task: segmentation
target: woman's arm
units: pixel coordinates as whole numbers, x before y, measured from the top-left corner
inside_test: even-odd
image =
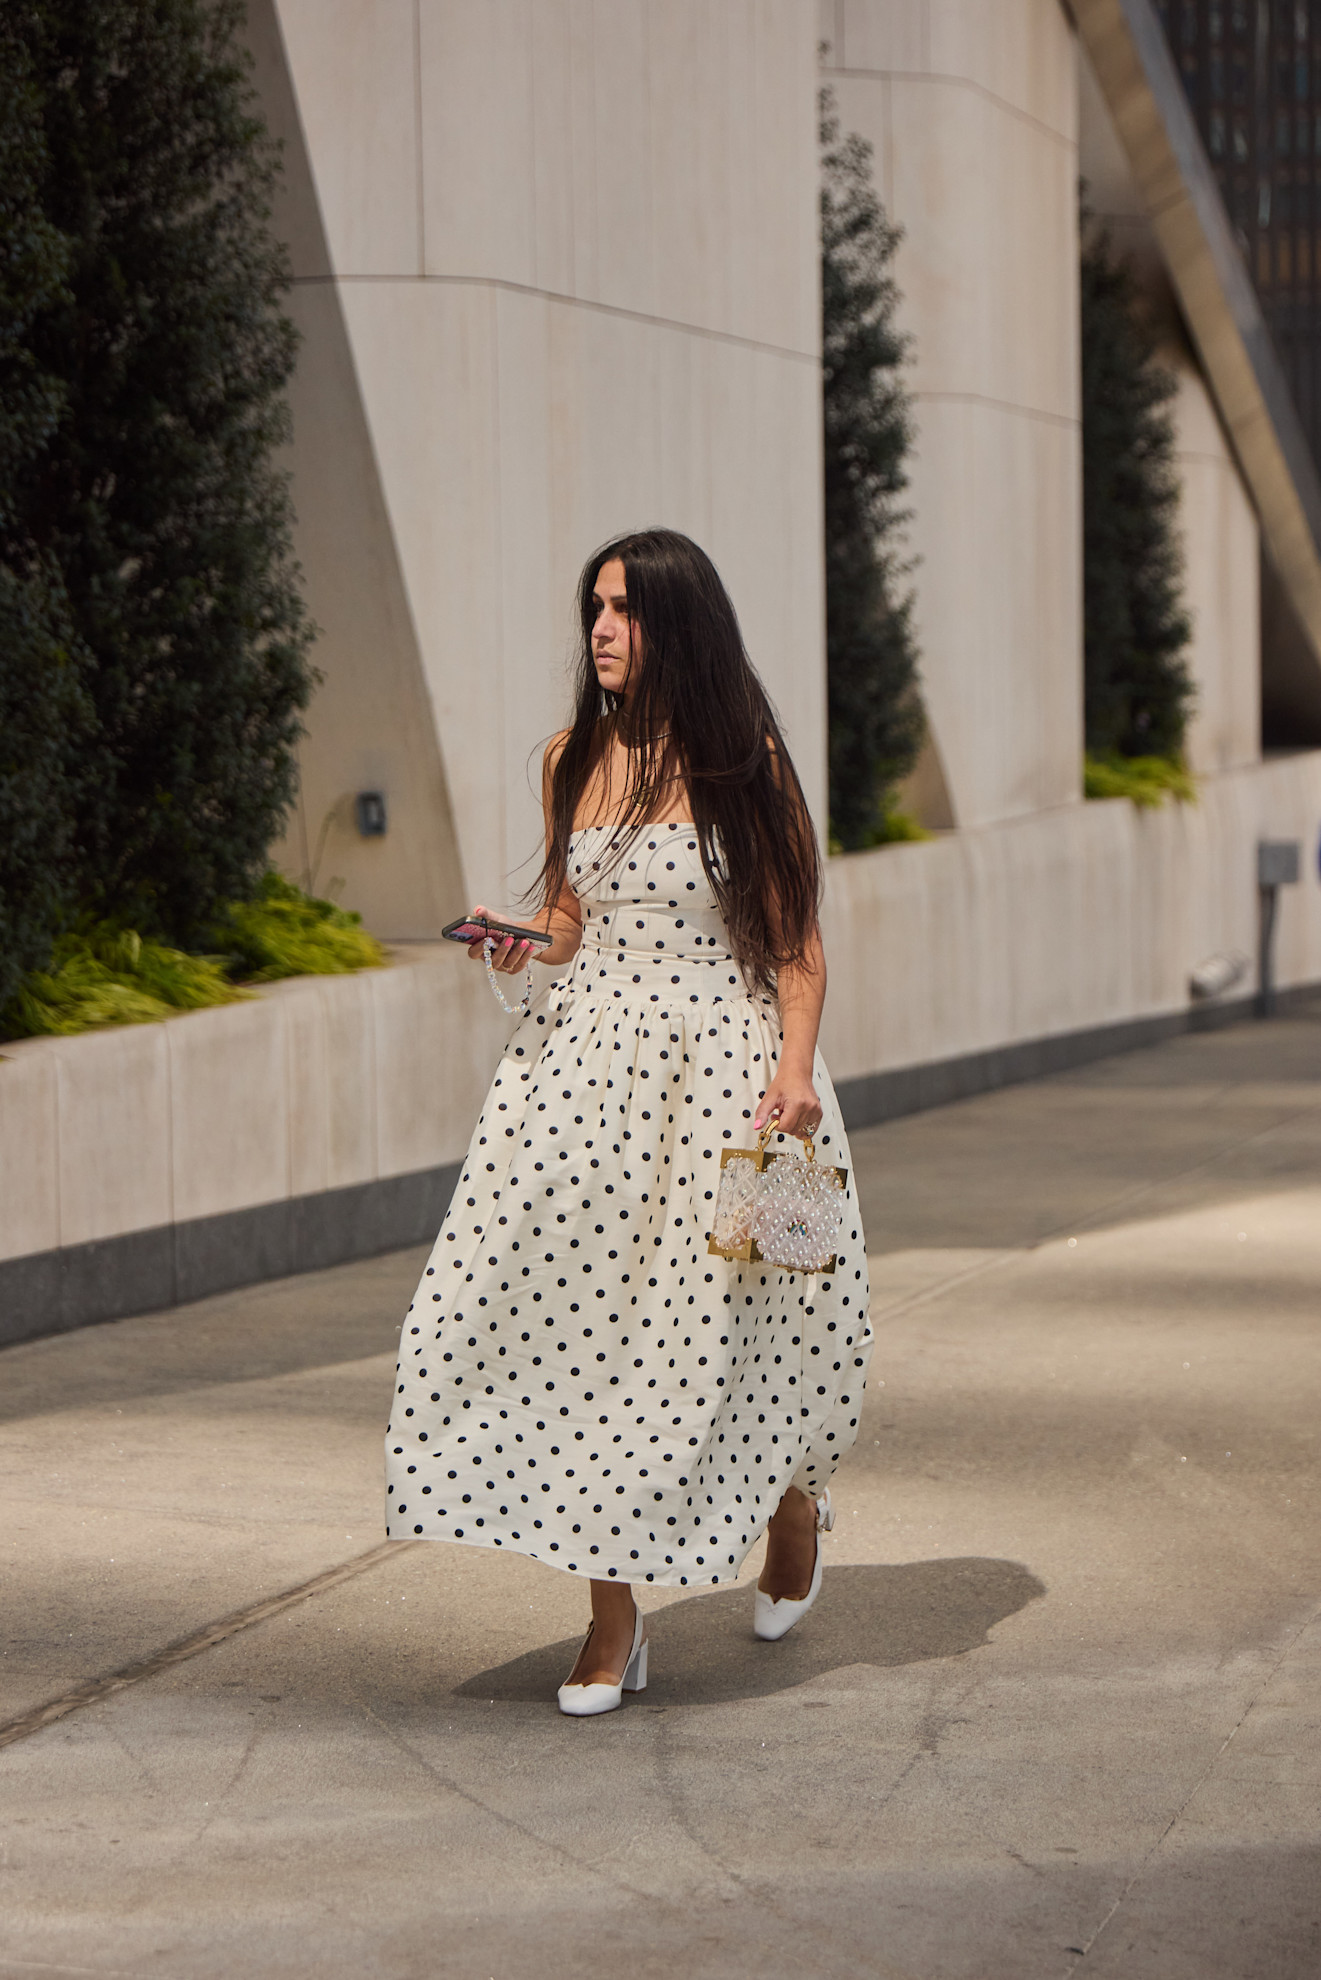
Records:
[[[775,1074],[756,1112],[754,1127],[758,1132],[771,1117],[777,1118],[780,1133],[799,1135],[817,1129],[823,1113],[813,1082],[815,1053],[826,988],[826,967],[819,929],[815,924],[800,958],[777,971],[777,997],[781,1015],[782,1043]],[[774,742],[768,738],[774,772],[779,777],[779,765]],[[804,831],[811,832],[810,821],[803,820]],[[783,930],[776,928],[777,939]]]
[[[778,1064],[773,1078],[757,1110],[754,1127],[758,1132],[771,1116],[778,1116],[779,1131],[790,1135],[816,1130],[823,1113],[813,1082],[815,1052],[826,987],[825,959],[818,929],[814,930],[801,960],[778,971],[778,997],[783,1035]]]
[[[534,925],[545,929],[553,937],[550,946],[531,949],[531,956],[537,961],[552,967],[562,967],[572,959],[581,944],[582,932],[581,906],[576,895],[566,881],[555,904],[536,917]],[[554,769],[567,739],[567,731],[552,738],[543,758],[543,805],[547,843],[549,847],[551,828],[551,799]],[[529,945],[508,940],[492,952],[492,966],[497,971],[511,975],[521,973],[529,960]],[[483,956],[483,943],[477,942],[469,947],[469,956],[479,959]],[[516,913],[498,913],[493,919],[517,922],[521,917]],[[480,904],[472,910],[474,918],[488,915],[490,911]]]

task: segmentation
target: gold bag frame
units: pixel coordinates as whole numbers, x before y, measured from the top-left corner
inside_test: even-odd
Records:
[[[722,1150],[720,1164],[721,1172],[735,1160],[750,1160],[758,1173],[764,1172],[768,1165],[775,1162],[787,1150],[767,1150],[770,1136],[780,1131],[772,1121],[761,1132],[755,1149],[729,1148]],[[759,1263],[764,1262],[755,1238],[750,1235],[746,1243],[733,1250],[718,1245],[713,1231],[708,1238],[708,1252],[732,1261]],[[806,1160],[815,1163],[814,1139],[811,1132],[807,1131],[797,1138],[803,1140]],[[835,1165],[820,1165],[824,1167],[832,1167],[842,1189],[847,1189],[848,1171]],[[832,1256],[825,1265],[814,1269],[824,1273],[836,1271],[837,1256]]]

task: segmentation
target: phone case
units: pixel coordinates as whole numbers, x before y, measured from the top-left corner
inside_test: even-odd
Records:
[[[489,934],[499,940],[509,936],[517,940],[527,939],[536,947],[550,946],[552,938],[542,930],[463,916],[442,929],[442,937],[469,945]]]

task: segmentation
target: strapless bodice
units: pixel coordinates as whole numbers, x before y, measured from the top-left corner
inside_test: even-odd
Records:
[[[690,1003],[748,997],[748,987],[730,951],[726,927],[701,860],[697,835],[690,821],[650,824],[635,832],[609,825],[580,829],[570,841],[568,877],[583,909],[583,939],[571,973],[574,987],[612,994],[626,1001]]]

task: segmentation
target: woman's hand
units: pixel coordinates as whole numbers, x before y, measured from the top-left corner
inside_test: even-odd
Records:
[[[495,972],[516,975],[524,969],[534,945],[527,940],[506,937],[496,945],[491,954],[491,965]],[[494,913],[479,904],[471,910],[470,920],[478,920],[512,921],[514,916]],[[486,937],[482,937],[468,946],[469,958],[483,960]]]
[[[822,1118],[822,1108],[811,1079],[806,1073],[799,1074],[781,1067],[759,1104],[753,1124],[755,1131],[759,1132],[773,1118],[780,1133],[799,1136],[817,1131]]]

